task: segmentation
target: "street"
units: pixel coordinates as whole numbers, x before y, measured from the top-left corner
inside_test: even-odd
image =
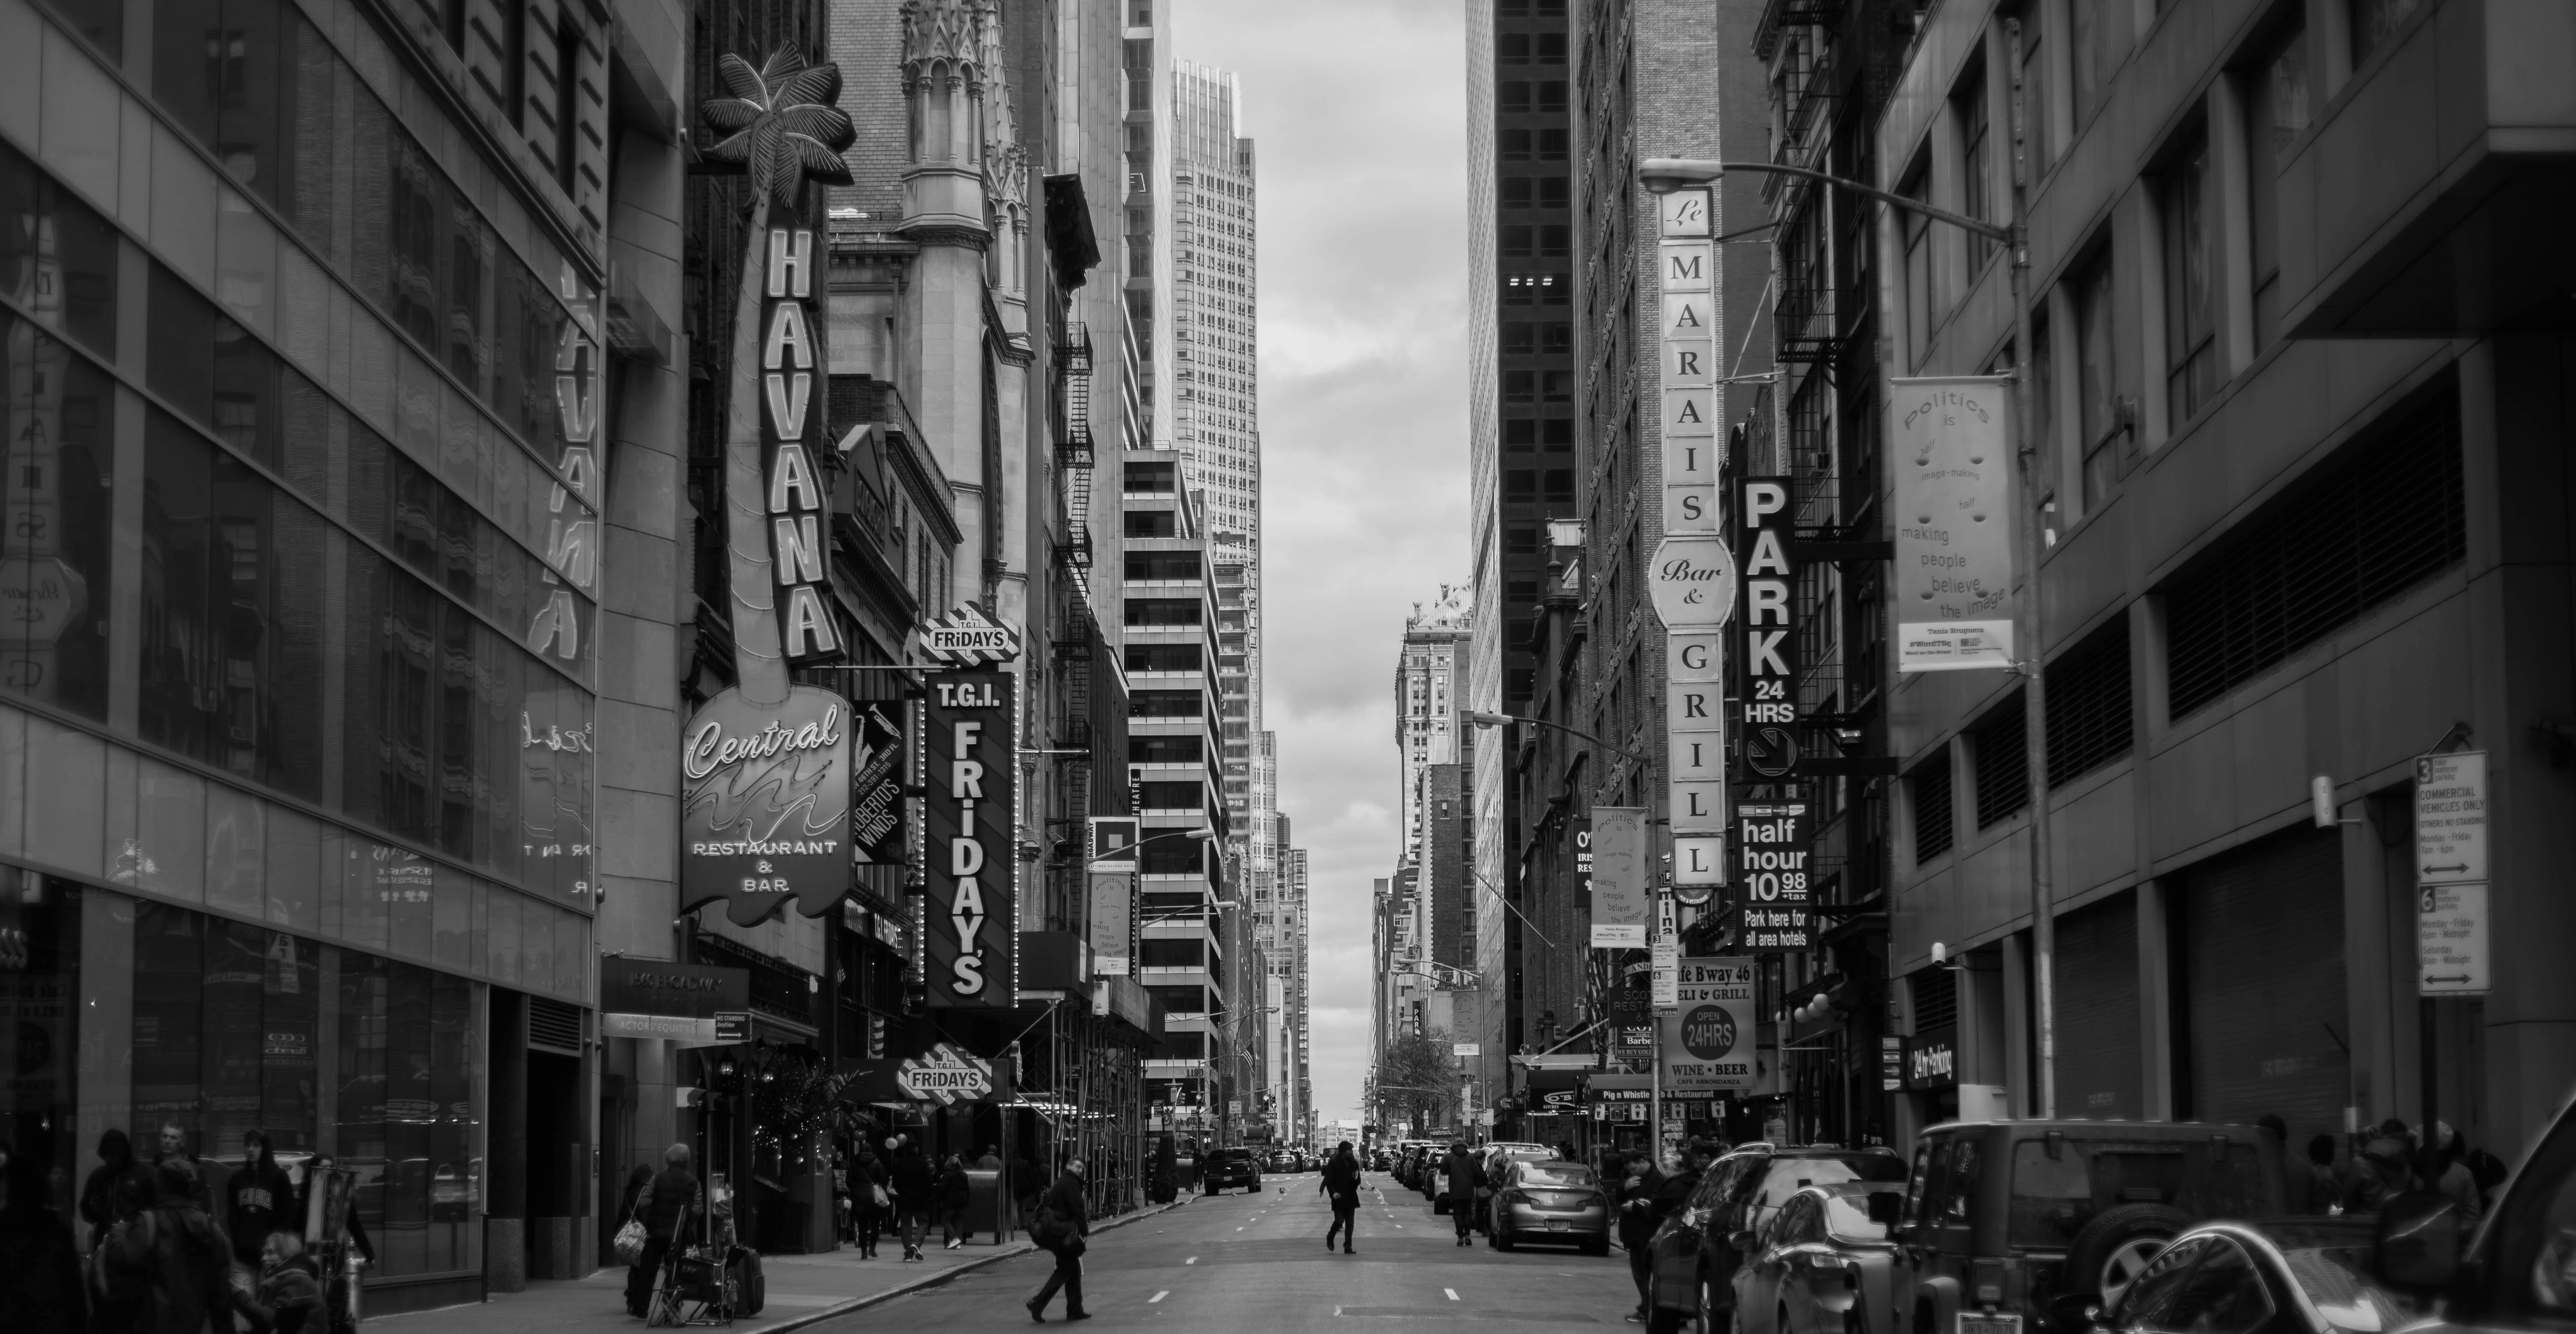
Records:
[[[1177,1328],[1216,1328],[1254,1332],[1333,1328],[1348,1320],[1572,1325],[1617,1323],[1634,1300],[1622,1255],[1597,1260],[1569,1251],[1496,1253],[1479,1238],[1473,1248],[1457,1248],[1449,1218],[1434,1215],[1428,1201],[1377,1173],[1365,1179],[1357,1254],[1324,1251],[1321,1239],[1331,1217],[1312,1173],[1265,1177],[1260,1195],[1200,1196],[1172,1215],[1098,1235],[1085,1258],[1085,1304],[1099,1326],[1154,1322]],[[1024,1303],[1044,1282],[1052,1261],[1040,1254],[1018,1257],[932,1288],[813,1327],[822,1334],[893,1327],[913,1332],[1002,1330],[1028,1327]],[[1055,1324],[1065,1309],[1059,1297],[1047,1316]]]

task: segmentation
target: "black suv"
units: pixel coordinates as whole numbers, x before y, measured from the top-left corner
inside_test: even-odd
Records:
[[[1921,1137],[1890,1237],[1899,1247],[1893,1290],[1898,1330],[1911,1334],[2072,1334],[2060,1312],[2091,1303],[2108,1310],[2168,1240],[2206,1218],[2270,1218],[2287,1212],[2280,1150],[2253,1127],[2216,1124],[2057,1120],[1961,1123],[1932,1127]]]
[[[1710,1166],[1684,1207],[1666,1219],[1651,1242],[1653,1330],[1672,1332],[1696,1316],[1703,1334],[1718,1334],[1733,1309],[1733,1277],[1752,1238],[1799,1188],[1845,1182],[1885,1182],[1891,1195],[1906,1174],[1904,1161],[1885,1148],[1847,1149],[1829,1146],[1785,1147],[1752,1142],[1726,1154]]]
[[[1226,1188],[1239,1186],[1256,1193],[1260,1187],[1260,1168],[1254,1150],[1237,1147],[1216,1149],[1207,1155],[1202,1168],[1202,1181],[1205,1194],[1212,1196]]]

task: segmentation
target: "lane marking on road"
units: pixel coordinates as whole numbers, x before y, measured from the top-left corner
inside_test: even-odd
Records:
[[[1199,1257],[1193,1256],[1185,1260],[1185,1264],[1193,1265],[1197,1263]]]
[[[1159,1303],[1169,1294],[1169,1290],[1162,1290],[1153,1295],[1149,1300],[1149,1304]]]
[[[1459,1297],[1454,1288],[1444,1288],[1443,1290],[1448,1300],[1454,1301],[1458,1301]]]

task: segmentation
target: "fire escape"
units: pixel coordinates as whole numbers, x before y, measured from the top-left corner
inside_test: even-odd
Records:
[[[1094,554],[1088,525],[1095,454],[1091,425],[1090,382],[1094,354],[1084,323],[1071,322],[1056,345],[1058,423],[1054,487],[1060,503],[1053,554],[1060,575],[1054,591],[1057,604],[1051,650],[1064,698],[1049,745],[1056,751],[1063,804],[1059,838],[1078,838],[1090,809],[1093,624],[1088,580]]]

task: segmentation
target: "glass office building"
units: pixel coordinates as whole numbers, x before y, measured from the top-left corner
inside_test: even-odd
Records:
[[[100,1132],[122,1127],[146,1151],[165,1122],[219,1168],[260,1128],[291,1161],[330,1153],[361,1173],[360,1215],[378,1250],[373,1310],[427,1304],[482,1276],[485,1198],[523,1150],[524,1125],[490,1125],[491,1081],[525,1086],[523,1045],[580,1061],[593,948],[593,821],[605,127],[604,14],[541,3],[365,7],[332,0],[0,0],[0,340],[8,427],[0,458],[0,1010],[0,1137],[58,1164],[66,1193],[87,1173]]]

